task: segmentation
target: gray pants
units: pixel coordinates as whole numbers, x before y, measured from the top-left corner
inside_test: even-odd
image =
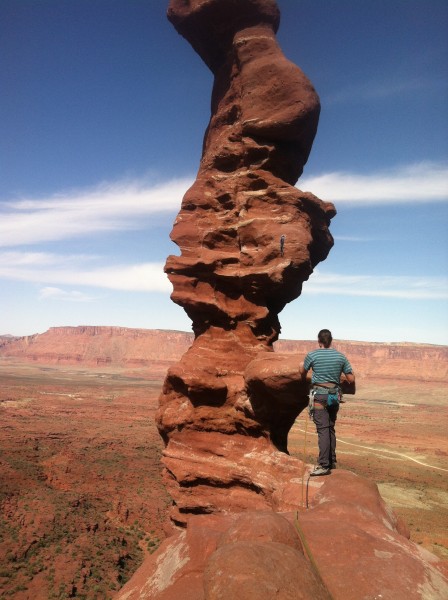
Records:
[[[319,452],[318,464],[325,468],[329,468],[336,463],[336,443],[335,424],[339,407],[338,405],[325,408],[315,408],[313,415],[313,420],[317,428]]]

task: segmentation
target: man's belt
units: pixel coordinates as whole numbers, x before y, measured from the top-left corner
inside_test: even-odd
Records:
[[[328,395],[329,394],[335,394],[339,392],[339,387],[335,385],[331,387],[327,386],[322,386],[318,384],[313,384],[313,390],[315,394],[324,394]]]

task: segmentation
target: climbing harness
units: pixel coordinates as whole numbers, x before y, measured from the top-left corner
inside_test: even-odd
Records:
[[[315,408],[314,403],[315,389],[311,388],[309,392],[308,398],[309,400],[308,407],[308,411],[309,417],[312,421]]]
[[[342,394],[341,390],[339,386],[335,385],[331,388],[315,384],[310,391],[309,397],[310,399],[309,404],[309,408],[312,403],[312,411],[314,411],[314,402],[317,401],[325,407],[335,406],[343,402],[342,398]],[[312,415],[310,408],[309,409],[311,417]]]

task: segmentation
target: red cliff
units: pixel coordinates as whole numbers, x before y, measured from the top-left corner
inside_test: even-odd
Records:
[[[22,337],[0,336],[0,357],[16,358],[28,362],[52,365],[76,365],[90,367],[112,366],[122,368],[145,368],[164,376],[168,367],[177,362],[193,343],[194,335],[188,332],[96,326],[80,326],[76,327],[52,327],[47,332]],[[334,345],[348,356],[359,379],[379,379],[448,382],[448,348],[444,346],[406,343],[373,343],[335,340]],[[300,363],[304,355],[316,345],[314,341],[280,340],[274,344],[275,352],[288,356],[291,361],[295,355]]]

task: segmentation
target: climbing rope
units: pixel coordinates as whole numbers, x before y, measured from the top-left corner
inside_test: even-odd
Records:
[[[329,600],[334,600],[334,599],[323,579],[317,564],[312,553],[299,522],[299,515],[297,510],[296,517],[294,523],[303,547],[312,569],[320,582],[328,594]]]
[[[321,574],[299,522],[299,512],[296,510],[296,517],[294,523],[303,547],[312,569],[320,582],[328,594],[329,600],[334,600],[334,599],[324,581]],[[306,452],[307,442],[308,418],[312,415],[307,411],[303,411],[305,416],[303,459],[302,481],[302,485],[301,489],[302,493],[302,508],[304,505],[304,484],[306,465]],[[306,488],[306,509],[309,506],[308,501],[309,483],[311,475],[309,475],[307,479]]]
[[[309,505],[308,503],[309,485],[311,475],[309,475],[307,480],[306,489],[306,507],[308,510]]]
[[[306,466],[306,454],[307,438],[308,420],[307,415],[307,411],[303,411],[305,418],[305,429],[303,453],[303,466],[302,473],[301,496],[301,503],[302,507],[305,506],[304,501],[304,482]],[[308,477],[306,488],[306,508],[308,508],[308,486],[310,477]]]

